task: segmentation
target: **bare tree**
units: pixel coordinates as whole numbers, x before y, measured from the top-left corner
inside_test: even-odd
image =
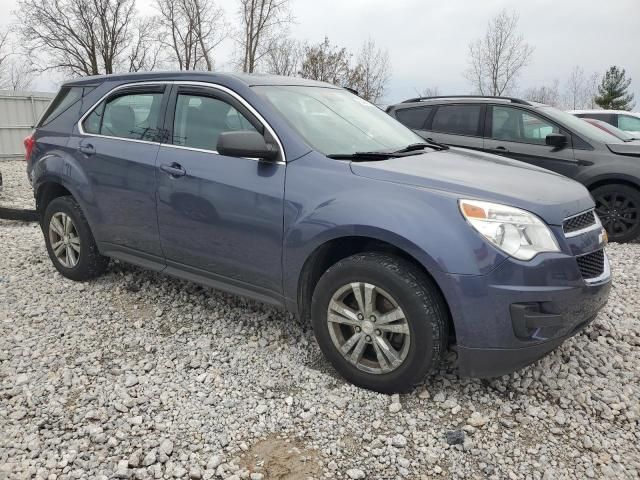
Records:
[[[378,48],[372,39],[368,39],[362,46],[358,54],[357,61],[357,68],[359,72],[359,81],[356,87],[361,97],[373,103],[379,102],[383,97],[391,77],[391,67],[388,52]]]
[[[151,71],[157,68],[162,62],[162,43],[158,34],[158,31],[160,27],[158,19],[154,17],[148,17],[137,19],[135,30],[133,34],[131,44],[127,54],[128,71],[132,72],[145,71]]]
[[[574,66],[569,76],[567,83],[565,97],[565,102],[568,108],[572,110],[582,108],[585,102],[585,84],[584,69],[579,66]]]
[[[17,28],[24,46],[30,57],[38,59],[38,68],[43,71],[54,69],[61,70],[76,75],[91,75],[115,72],[127,64],[126,53],[132,42],[133,21],[136,13],[134,0],[18,0],[19,16],[29,20],[19,24]]]
[[[0,77],[3,72],[6,65],[7,60],[11,54],[9,43],[9,31],[0,31]]]
[[[564,97],[564,104],[567,108],[572,110],[577,109],[592,108],[596,108],[595,100],[599,79],[599,75],[595,72],[587,78],[585,75],[584,69],[579,66],[574,66],[567,80]]]
[[[292,38],[284,38],[273,43],[271,48],[267,53],[265,58],[266,70],[269,73],[275,75],[294,76],[299,73],[304,52],[304,45]]]
[[[17,91],[21,91],[28,90],[31,86],[33,82],[33,75],[34,71],[33,66],[27,59],[22,56],[16,56],[8,61],[7,70],[3,84],[12,90]]]
[[[242,71],[248,73],[254,72],[261,60],[277,47],[278,35],[286,31],[292,20],[290,9],[290,0],[239,0],[240,6],[240,19],[242,27],[239,37],[239,42],[242,54]]]
[[[514,89],[519,74],[524,67],[529,64],[534,48],[525,42],[523,36],[517,32],[517,28],[519,17],[515,12],[510,13],[504,10],[489,22],[487,31],[484,36],[469,44],[469,68],[464,74],[480,95],[502,95]]]
[[[551,85],[529,88],[524,94],[525,99],[557,107],[561,106],[561,97],[559,85],[559,80],[555,79]]]
[[[216,5],[213,0],[156,0],[156,4],[160,13],[161,43],[171,51],[171,60],[175,62],[180,70],[192,70],[197,69],[214,70],[214,61],[213,52],[228,35],[228,28],[224,18],[224,11]]]
[[[322,43],[305,47],[304,57],[301,68],[301,76],[305,78],[331,83],[339,86],[357,88],[360,82],[361,74],[360,70],[351,66],[351,54],[344,48],[340,48],[331,44],[327,36]]]
[[[435,87],[427,87],[422,90],[419,90],[416,88],[413,89],[416,91],[417,96],[422,97],[433,97],[441,95],[440,90],[438,86],[433,86]]]

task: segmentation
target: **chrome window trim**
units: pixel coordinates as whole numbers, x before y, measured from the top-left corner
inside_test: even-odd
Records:
[[[256,117],[276,140],[282,156],[282,160],[268,163],[286,164],[286,157],[282,142],[275,131],[259,112],[242,97],[231,89],[214,83],[198,81],[183,81],[159,80],[157,81],[133,82],[116,86],[104,95],[89,108],[80,118],[77,123],[78,132],[81,136],[105,138],[138,143],[148,144],[193,151],[204,153],[209,153],[219,155],[218,151],[212,150],[195,148],[154,141],[141,140],[98,134],[94,134],[85,132],[82,125],[84,121],[104,100],[117,91],[134,86],[173,85],[186,85],[199,86],[221,91],[230,95],[236,99]],[[264,161],[261,159],[243,157],[235,157],[256,161]]]

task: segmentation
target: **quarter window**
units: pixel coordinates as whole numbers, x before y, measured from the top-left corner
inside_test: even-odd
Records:
[[[120,95],[102,102],[84,121],[83,127],[86,133],[138,140],[159,141],[158,117],[163,94],[159,93],[133,93]]]
[[[448,105],[439,107],[434,116],[431,130],[438,132],[471,136],[477,136],[479,131],[479,125],[481,113],[481,105]]]
[[[429,115],[432,110],[432,107],[419,107],[415,108],[409,108],[397,110],[395,113],[396,118],[407,127],[419,130],[424,129],[424,126]]]
[[[248,119],[240,112],[227,102],[207,96],[188,94],[179,94],[177,98],[173,131],[173,144],[195,148],[216,151],[219,137],[221,133],[231,131],[257,131]]]
[[[539,144],[544,145],[546,136],[552,133],[559,133],[558,127],[543,119],[524,110],[508,107],[494,106],[492,117],[492,137],[493,139],[517,142]]]
[[[640,118],[622,114],[618,116],[618,128],[627,131],[640,131]]]

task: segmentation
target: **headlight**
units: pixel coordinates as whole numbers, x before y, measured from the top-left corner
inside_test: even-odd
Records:
[[[530,260],[539,252],[556,252],[560,250],[552,232],[542,220],[532,213],[516,208],[504,205],[481,201],[471,200],[459,200],[459,207],[466,220],[484,237],[501,250],[509,255],[521,260]]]

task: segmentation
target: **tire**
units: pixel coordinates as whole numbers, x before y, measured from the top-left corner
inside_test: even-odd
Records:
[[[409,391],[424,381],[426,377],[437,370],[446,351],[448,338],[448,310],[440,292],[432,280],[413,264],[401,258],[381,253],[370,252],[354,255],[340,261],[327,270],[318,281],[312,298],[311,313],[313,330],[320,347],[326,358],[345,379],[357,386],[383,393],[397,393]],[[347,349],[351,357],[361,358],[357,364],[349,360],[339,351],[339,346],[346,348],[360,334],[353,350]],[[359,308],[356,295],[366,304],[368,290],[373,290],[373,308]],[[395,353],[393,357],[380,352],[383,345],[392,345]],[[353,315],[358,312],[369,315],[370,321],[353,320]],[[346,311],[348,325],[343,324],[346,317],[336,312],[346,306],[350,311]],[[403,317],[399,320],[384,323],[395,317]],[[388,360],[394,358],[398,363],[394,364]],[[332,304],[332,314],[328,312]]]
[[[628,242],[640,237],[640,191],[630,186],[619,184],[610,184],[596,188],[591,192],[596,204],[596,211],[602,222],[606,230],[610,241],[621,243]]]
[[[77,281],[85,281],[99,276],[106,271],[109,261],[108,257],[101,256],[99,252],[87,221],[77,202],[70,196],[64,196],[53,199],[48,205],[43,216],[42,228],[48,253],[56,269],[65,277]],[[73,223],[68,231],[63,227],[61,232],[59,230],[65,217]],[[60,258],[55,252],[52,242],[56,242],[56,248],[62,247]],[[62,239],[64,232],[68,238],[66,242]]]

